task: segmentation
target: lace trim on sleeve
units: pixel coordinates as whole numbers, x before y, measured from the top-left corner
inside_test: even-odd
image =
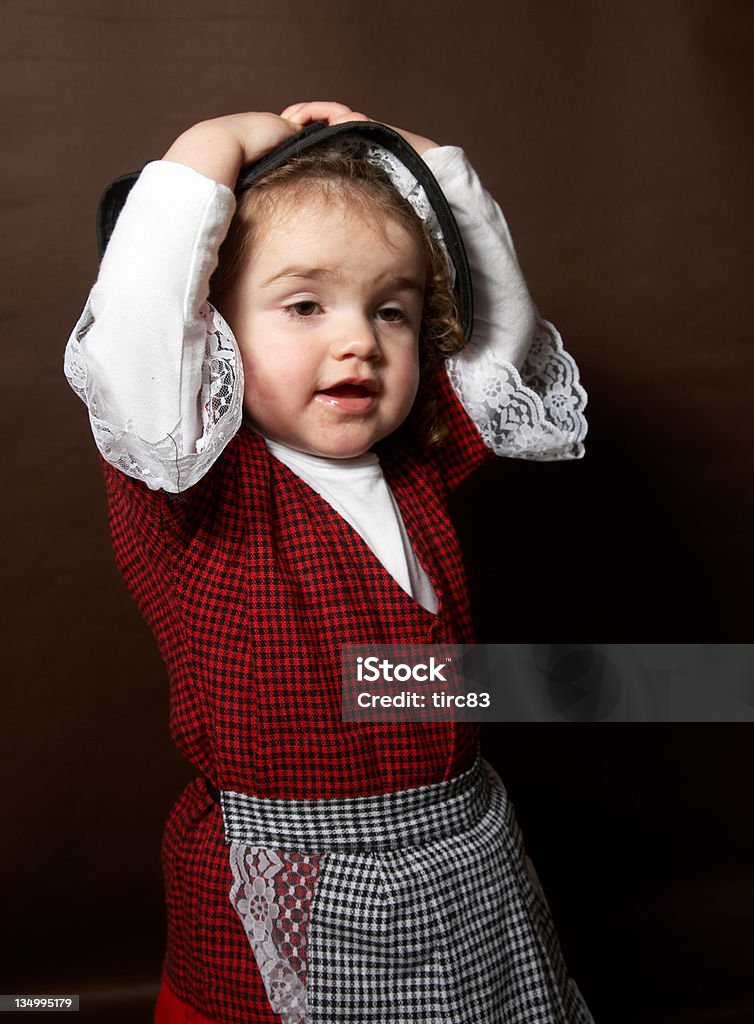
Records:
[[[521,372],[489,348],[479,352],[465,352],[447,362],[448,377],[459,400],[476,425],[484,441],[497,455],[541,461],[576,459],[583,456],[587,424],[583,413],[586,403],[586,394],[579,382],[578,369],[574,360],[564,349],[559,333],[550,322],[540,320]]]
[[[113,416],[95,383],[89,380],[81,341],[95,322],[88,305],[69,342],[65,356],[65,373],[71,386],[88,407],[90,421],[97,447],[108,462],[131,477],[144,481],[150,489],[178,493],[194,485],[205,474],[240,427],[244,386],[241,360],[233,334],[221,315],[206,302],[198,313],[207,325],[200,397],[203,428],[202,436],[196,441],[184,438],[180,421],[163,439],[155,442],[146,441],[136,433],[130,420],[124,427],[116,425]]]

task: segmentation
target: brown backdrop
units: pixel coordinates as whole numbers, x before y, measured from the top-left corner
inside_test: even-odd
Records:
[[[162,928],[159,843],[162,821],[189,770],[169,745],[165,681],[156,652],[112,565],[98,467],[83,408],[62,380],[62,349],[95,274],[94,209],[108,180],[158,155],[192,121],[240,109],[273,109],[307,98],[341,99],[377,118],[465,148],[507,215],[539,309],[561,328],[591,394],[588,456],[579,464],[500,463],[474,479],[455,509],[468,557],[480,639],[497,642],[580,629],[700,641],[735,639],[749,626],[751,488],[750,217],[751,131],[747,83],[753,8],[746,0],[531,0],[347,3],[343,0],[128,0],[3,0],[2,9],[3,245],[4,668],[2,992],[80,991],[88,1019],[146,1021],[159,974]],[[539,726],[488,726],[485,751],[507,780],[554,909],[569,962],[601,1022],[745,1021],[754,1016],[750,935],[754,921],[749,725]]]

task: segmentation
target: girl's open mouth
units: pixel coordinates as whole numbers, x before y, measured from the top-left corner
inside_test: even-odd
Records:
[[[368,411],[375,402],[375,391],[366,385],[353,383],[342,383],[317,392],[315,396],[317,400],[348,413],[358,413]]]

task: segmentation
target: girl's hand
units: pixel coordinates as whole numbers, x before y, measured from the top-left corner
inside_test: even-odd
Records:
[[[313,101],[293,104],[287,107],[282,113],[282,117],[302,127],[307,124],[314,121],[323,121],[330,125],[334,125],[349,121],[360,120],[368,121],[375,120],[340,103],[321,101]],[[406,131],[402,129],[387,125],[400,134],[420,155],[430,148],[437,147],[438,143]]]
[[[201,122],[191,127],[176,140],[162,159],[184,164],[221,183],[233,188],[242,167],[255,161],[298,132],[305,122],[294,121],[272,113],[250,112],[229,115]]]

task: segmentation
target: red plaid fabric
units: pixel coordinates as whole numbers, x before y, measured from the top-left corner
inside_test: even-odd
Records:
[[[268,452],[261,437],[243,427],[204,479],[181,496],[154,491],[105,464],[113,541],[117,562],[160,646],[170,677],[171,733],[179,748],[215,786],[265,797],[306,799],[359,796],[415,787],[448,778],[468,768],[476,754],[477,726],[460,724],[354,724],[341,721],[341,646],[345,643],[470,643],[473,638],[461,553],[445,505],[450,494],[468,474],[491,456],[440,370],[437,391],[451,437],[433,457],[410,450],[398,433],[384,445],[380,459],[419,559],[437,591],[440,609],[435,617],[402,590],[355,531],[324,500]],[[274,1021],[250,946],[229,901],[229,871],[220,810],[199,780],[188,786],[169,816],[162,849],[168,911],[167,980],[174,993],[212,1018],[233,1024]]]

